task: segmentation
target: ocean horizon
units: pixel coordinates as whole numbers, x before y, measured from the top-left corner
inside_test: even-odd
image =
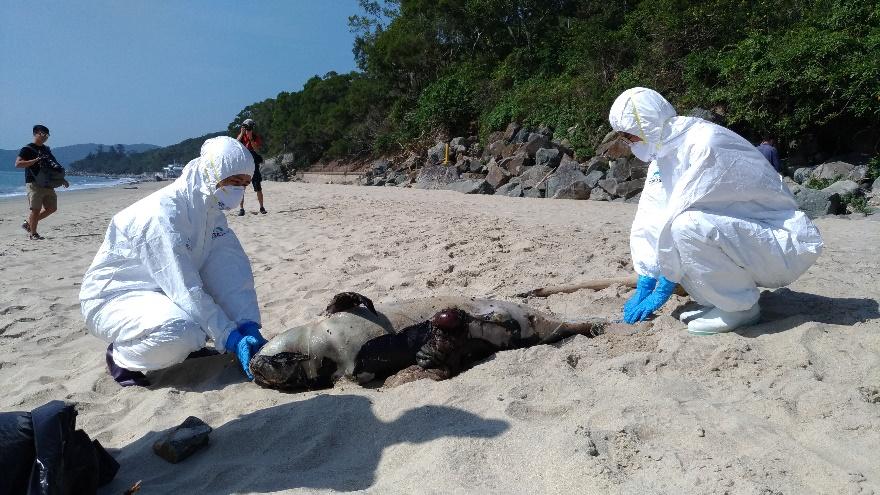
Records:
[[[138,179],[130,177],[110,177],[83,175],[70,175],[66,177],[70,184],[69,188],[60,187],[55,190],[58,192],[111,187],[124,184],[138,183]],[[0,198],[20,196],[26,195],[26,191],[24,179],[24,172],[21,168],[17,170],[8,170],[0,171]]]

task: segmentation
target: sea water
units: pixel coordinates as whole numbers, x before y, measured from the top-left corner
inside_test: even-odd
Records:
[[[61,192],[69,190],[76,190],[108,187],[135,182],[133,178],[113,178],[97,176],[67,176],[66,178],[70,184],[69,188],[60,187],[55,190]],[[14,196],[22,196],[26,194],[26,190],[24,180],[24,169],[17,170],[4,170],[0,171],[0,198]]]

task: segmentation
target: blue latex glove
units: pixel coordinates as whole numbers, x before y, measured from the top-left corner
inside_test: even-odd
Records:
[[[238,332],[245,336],[251,336],[255,337],[259,340],[262,340],[264,345],[267,342],[259,332],[261,325],[253,321],[247,320],[242,320],[238,325],[236,329]]]
[[[257,331],[255,335],[244,335],[240,330],[243,325],[231,332],[225,344],[225,349],[229,352],[235,353],[245,374],[249,380],[255,379],[249,369],[249,364],[250,360],[260,349],[267,342]],[[243,329],[246,331],[250,330],[253,332],[257,330]]]
[[[636,286],[636,291],[626,303],[623,308],[624,321],[630,322],[628,319],[633,317],[633,313],[641,302],[651,294],[657,284],[657,280],[651,277],[640,275]]]
[[[631,324],[636,322],[645,320],[666,303],[675,290],[677,283],[668,280],[661,276],[658,281],[656,288],[637,306],[629,316],[624,315],[624,321]]]

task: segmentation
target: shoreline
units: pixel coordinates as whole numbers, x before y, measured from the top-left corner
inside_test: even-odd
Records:
[[[130,182],[113,182],[102,184],[85,184],[84,187],[78,187],[78,184],[71,184],[70,188],[59,187],[55,189],[57,194],[66,196],[74,193],[113,189],[131,189],[131,185],[139,188],[146,184],[156,184],[164,186],[171,183],[173,181],[167,180],[161,182],[134,180]],[[26,190],[21,192],[9,193],[0,194],[0,202],[10,200],[15,201],[27,196]],[[98,177],[96,176],[79,176],[82,177]]]

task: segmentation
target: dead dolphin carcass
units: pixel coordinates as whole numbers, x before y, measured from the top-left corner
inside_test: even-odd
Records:
[[[459,297],[431,297],[374,306],[368,298],[355,293],[348,292],[336,295],[321,319],[290,329],[270,340],[249,363],[256,383],[264,387],[280,389],[321,388],[330,386],[339,378],[347,376],[361,383],[389,376],[414,365],[431,372],[426,375],[438,379],[450,377],[498,351],[556,342],[566,337],[580,334],[592,337],[602,333],[607,323],[605,319],[593,318],[576,321],[561,321],[524,305],[500,300]]]

